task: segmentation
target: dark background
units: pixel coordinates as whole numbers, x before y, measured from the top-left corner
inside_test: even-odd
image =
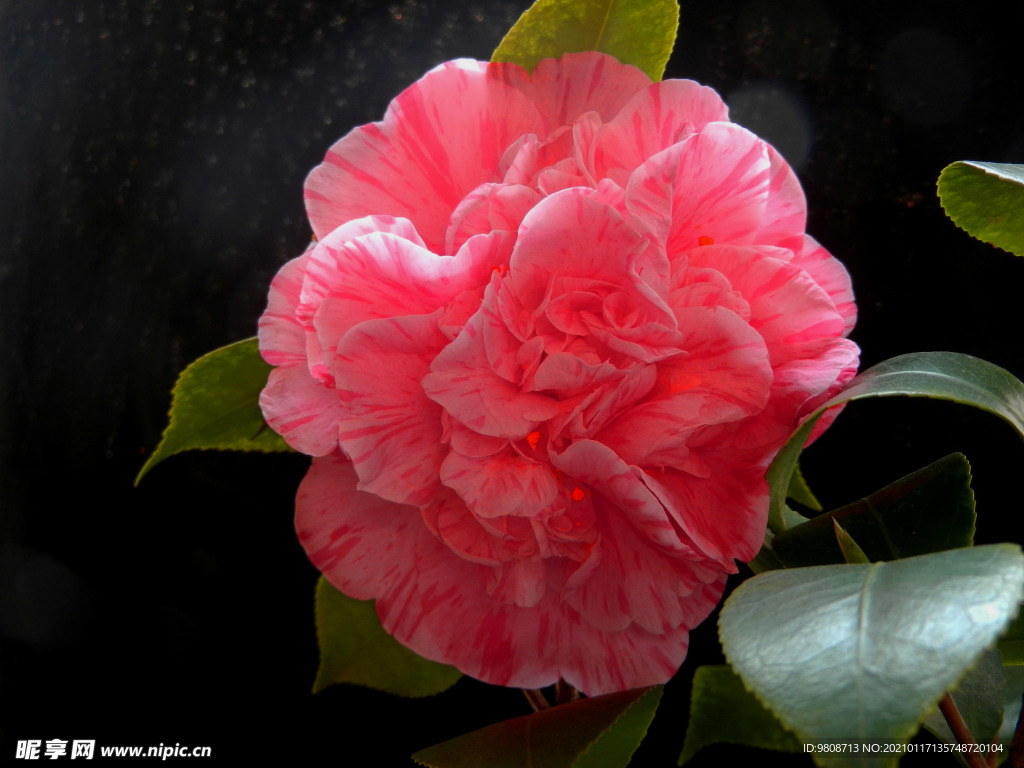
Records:
[[[380,118],[390,98],[436,63],[461,56],[486,58],[529,1],[193,0],[0,0],[0,709],[0,763],[12,760],[16,739],[96,739],[99,745],[210,745],[217,765],[266,756],[300,765],[327,758],[334,765],[407,765],[411,751],[527,710],[521,694],[465,680],[441,696],[417,702],[341,687],[310,695],[317,659],[311,604],[316,574],[293,537],[291,499],[308,461],[298,456],[200,453],[172,457],[133,489],[133,478],[161,436],[173,381],[184,365],[213,348],[253,335],[272,274],[310,240],[302,203],[302,181],[333,141],[358,124]],[[908,351],[943,349],[971,353],[1024,375],[1020,334],[1024,261],[968,238],[945,219],[933,191],[940,169],[959,158],[1024,163],[1024,99],[1018,37],[1024,22],[1022,3],[688,0],[667,77],[691,77],[714,87],[731,103],[733,118],[774,142],[798,169],[809,200],[809,230],[849,267],[858,297],[861,317],[855,333],[865,366]],[[827,505],[843,504],[956,449],[966,453],[974,468],[981,542],[1017,537],[1019,469],[1024,449],[1010,428],[989,415],[941,402],[889,400],[855,404],[805,458],[805,471]],[[692,657],[666,691],[662,709],[634,765],[673,765],[681,747],[692,668],[718,659],[712,622],[694,632]],[[714,765],[736,754],[726,747],[706,751],[695,764]]]

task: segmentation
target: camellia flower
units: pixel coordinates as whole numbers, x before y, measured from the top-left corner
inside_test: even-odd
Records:
[[[382,122],[357,128],[334,145],[306,181],[307,208],[318,242],[279,271],[259,327],[262,355],[274,368],[260,401],[265,417],[292,447],[315,457],[297,496],[297,530],[310,558],[334,586],[356,599],[374,599],[384,627],[412,650],[491,683],[536,689],[562,678],[589,695],[665,682],[685,658],[689,632],[713,610],[736,563],[754,558],[764,537],[768,504],[767,467],[801,419],[854,375],[859,351],[846,337],[856,316],[849,280],[844,268],[805,233],[805,200],[792,170],[771,146],[728,120],[726,107],[713,91],[689,81],[651,82],[640,70],[593,51],[541,62],[531,75],[516,65],[455,61],[437,67],[396,97]]]

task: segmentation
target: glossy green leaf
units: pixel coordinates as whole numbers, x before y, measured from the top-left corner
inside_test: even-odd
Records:
[[[441,692],[452,686],[462,675],[458,670],[423,658],[399,643],[382,628],[373,601],[360,601],[347,597],[321,577],[316,587],[316,614],[317,634],[320,651],[320,664],[313,688],[314,694],[333,684],[342,683],[355,684],[407,697],[423,697]]]
[[[983,653],[979,661],[967,674],[952,693],[953,699],[970,732],[978,744],[991,744],[997,739],[1004,717],[1006,683],[999,653],[991,649]],[[958,743],[941,711],[936,710],[926,716],[923,726],[945,743]]]
[[[973,237],[1020,256],[1024,256],[1024,165],[961,161],[949,165],[941,172],[938,182],[938,192],[942,206],[955,224]]]
[[[678,26],[679,8],[676,0],[537,0],[520,18],[500,43],[492,56],[493,62],[513,62],[530,71],[544,58],[556,58],[565,53],[588,51],[600,51],[641,69],[654,81],[660,81],[672,50]]]
[[[1021,611],[1001,638],[998,644],[1002,657],[1002,661],[1005,666],[1024,666],[1024,611]]]
[[[413,755],[415,761],[430,768],[559,768],[624,768],[644,737],[661,698],[663,686],[653,686],[584,699],[492,725],[423,750]]]
[[[719,743],[726,743],[785,752],[800,752],[803,744],[775,718],[744,686],[740,678],[727,665],[698,667],[694,675],[690,706],[690,716],[682,752],[678,764],[683,765],[695,756],[702,748]]]
[[[266,383],[271,368],[259,355],[257,340],[253,338],[238,342],[211,352],[192,363],[183,371],[174,387],[168,425],[159,444],[137,476],[136,484],[157,464],[171,455],[190,449],[208,449],[274,452],[291,450],[279,436],[267,427],[258,404],[260,394]]]
[[[846,402],[865,398],[897,395],[918,396],[949,400],[974,406],[1000,416],[1024,436],[1024,385],[1010,373],[991,363],[964,354],[948,352],[922,352],[898,356],[874,366],[858,376],[840,393],[817,409],[793,434],[777,456],[767,475],[772,488],[768,527],[777,534],[795,524],[785,501],[792,473],[813,426],[824,411]]]
[[[773,552],[784,565],[790,567],[832,564],[845,562],[833,529],[834,520],[857,542],[871,562],[892,560],[944,550],[972,546],[976,519],[969,464],[963,454],[951,454],[889,485],[865,498],[786,530],[772,537],[770,546]]]
[[[728,598],[720,614],[719,633],[726,659],[760,701],[801,738],[809,742],[905,742],[946,691],[954,687],[1010,622],[1024,593],[1024,555],[1017,545],[1001,544],[942,552],[884,563],[824,566],[770,571],[747,580]],[[882,766],[886,762],[860,754],[848,754],[827,761],[832,766]]]

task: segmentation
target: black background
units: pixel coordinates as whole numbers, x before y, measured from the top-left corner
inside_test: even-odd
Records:
[[[314,697],[309,692],[317,662],[312,612],[315,573],[295,540],[290,514],[294,490],[308,463],[303,457],[200,453],[174,456],[134,488],[133,478],[161,436],[173,381],[184,365],[213,348],[254,334],[271,275],[310,240],[302,203],[302,181],[331,143],[355,125],[380,118],[390,98],[436,63],[461,56],[485,59],[528,2],[331,1],[249,2],[242,0],[0,0],[0,721],[0,763],[12,760],[16,739],[94,739],[102,745],[212,745],[215,765],[265,756],[293,764],[406,765],[411,751],[527,710],[521,694],[465,680],[441,696],[417,702],[337,686]],[[1020,334],[1024,261],[970,239],[944,218],[933,190],[942,167],[960,158],[1024,163],[1024,87],[1019,60],[1020,3],[717,0],[683,3],[681,33],[665,77],[691,77],[714,87],[733,105],[733,118],[777,144],[798,168],[809,202],[809,230],[850,268],[861,316],[855,334],[865,366],[909,350],[950,349],[983,357],[1024,376]],[[1021,441],[995,417],[943,402],[889,400],[855,404],[805,457],[805,470],[825,503],[837,506],[957,449],[971,459],[979,508],[979,542],[1016,538]],[[667,689],[661,711],[634,765],[674,765],[682,742],[692,667],[717,660],[714,626],[709,622],[694,633],[691,658]],[[736,753],[719,746],[693,763],[714,765]]]

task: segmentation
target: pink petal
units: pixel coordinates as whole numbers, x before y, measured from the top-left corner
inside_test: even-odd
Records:
[[[682,345],[687,355],[659,362],[657,384],[647,400],[626,410],[595,438],[613,448],[627,463],[642,466],[676,466],[688,458],[686,444],[691,431],[705,426],[744,419],[762,411],[768,402],[773,376],[764,342],[758,333],[733,313],[723,308],[699,309],[679,310],[680,327],[684,338]]]
[[[494,309],[494,284],[487,288],[480,310],[471,318],[457,338],[436,357],[422,383],[426,395],[445,408],[454,418],[477,432],[496,437],[523,438],[539,424],[555,415],[558,410],[558,402],[546,396],[523,391],[520,385],[511,382],[496,373],[489,362],[485,339],[488,334],[502,334],[505,325]]]
[[[485,457],[471,457],[452,451],[443,462],[440,472],[441,482],[456,491],[474,513],[482,517],[512,515],[534,517],[553,503],[558,491],[558,485],[548,463],[532,460],[509,448],[499,453]]]
[[[442,443],[441,409],[424,394],[419,382],[429,369],[431,359],[448,342],[437,326],[437,315],[420,315],[367,321],[349,331],[338,346],[335,369],[339,397],[344,405],[339,421],[340,444],[351,457],[360,479],[359,490],[375,493],[388,501],[421,505],[429,501],[439,487],[438,472],[446,451]]]
[[[370,214],[387,214],[411,219],[433,252],[441,252],[450,215],[468,193],[482,183],[501,180],[494,175],[506,147],[522,134],[536,132],[544,121],[525,95],[487,73],[488,64],[460,59],[440,65],[400,94],[389,107],[383,121],[356,128],[330,148],[323,164],[314,169],[306,181],[307,210],[316,235],[322,238],[345,221]]]
[[[616,632],[635,624],[654,634],[668,633],[682,625],[691,627],[702,621],[715,606],[715,602],[708,599],[704,589],[707,584],[721,584],[722,571],[696,558],[674,557],[645,541],[609,501],[602,499],[594,502],[601,532],[594,555],[600,557],[600,564],[583,583],[573,587],[562,596],[566,604],[577,610],[588,624],[604,631]]]
[[[696,248],[708,238],[715,243],[748,244],[753,242],[765,211],[770,187],[770,162],[766,144],[748,131],[731,123],[710,123],[699,132],[652,157],[639,168],[630,179],[626,192],[627,205],[666,245],[670,259],[682,251]]]
[[[824,290],[803,270],[785,260],[790,256],[789,252],[766,246],[746,248],[714,245],[696,249],[690,253],[690,264],[695,267],[715,269],[728,279],[732,287],[748,300],[750,308],[749,323],[763,338],[768,350],[773,368],[791,360],[812,357],[824,348],[834,343],[843,333],[845,322]]]
[[[728,110],[715,91],[688,80],[667,80],[650,86],[637,94],[601,129],[593,154],[593,174],[599,178],[610,178],[625,188],[631,173],[651,157],[712,122],[728,121]]]
[[[757,244],[772,245],[797,250],[801,247],[806,224],[806,201],[797,176],[779,153],[771,145],[767,145],[768,154],[770,161],[770,187],[764,215],[755,240]]]
[[[286,263],[272,280],[267,308],[259,319],[259,345],[262,356],[271,366],[305,364],[305,330],[296,317],[295,311],[298,304],[309,251]]]
[[[644,473],[643,482],[661,501],[670,512],[673,519],[704,555],[717,561],[723,569],[734,570],[734,560],[748,561],[756,555],[763,541],[767,522],[768,502],[768,485],[765,479],[766,463],[740,460],[737,451],[716,461],[710,452],[705,452],[701,458],[710,466],[710,477],[703,478],[673,469]]]
[[[326,385],[312,376],[305,364],[277,366],[270,373],[267,385],[260,395],[260,407],[269,426],[284,438],[288,445],[300,452],[314,456],[323,456],[338,450],[338,423],[344,410],[334,388]]]
[[[336,588],[357,599],[371,599],[388,590],[391,584],[405,572],[413,559],[419,539],[432,539],[422,523],[417,509],[384,500],[372,494],[357,491],[357,477],[353,466],[337,454],[315,459],[300,486],[296,500],[296,527],[299,539],[313,563]]]
[[[802,247],[793,250],[795,254],[792,263],[804,269],[828,294],[845,322],[843,336],[847,335],[856,323],[857,311],[850,276],[841,262],[833,257],[810,236],[804,236]]]

